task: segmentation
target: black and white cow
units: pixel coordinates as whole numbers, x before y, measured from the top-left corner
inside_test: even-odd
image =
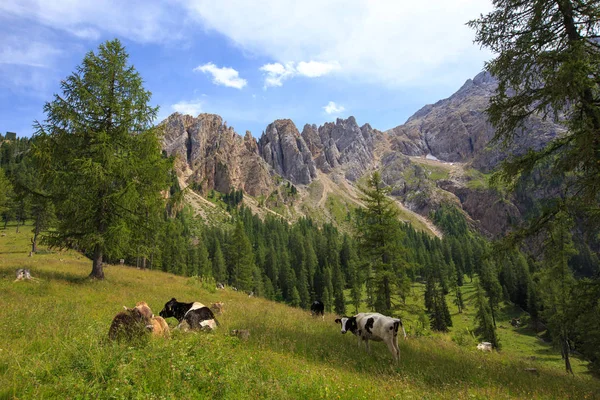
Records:
[[[312,315],[315,316],[321,315],[323,318],[324,320],[324,305],[320,300],[319,302],[318,300],[313,302],[310,308],[311,312]]]
[[[174,298],[166,303],[159,315],[164,318],[175,317],[179,322],[179,328],[184,321],[189,325],[190,329],[202,329],[207,328],[214,329],[220,325],[211,310],[203,304],[198,302],[190,303],[185,303],[179,302]]]
[[[344,334],[349,331],[358,337],[359,341],[357,345],[361,346],[361,341],[365,342],[367,352],[370,352],[369,340],[385,342],[397,363],[399,362],[400,352],[397,339],[398,333],[400,326],[406,340],[406,333],[400,319],[390,317],[377,313],[360,313],[354,316],[339,318],[334,321],[341,324],[341,333]]]

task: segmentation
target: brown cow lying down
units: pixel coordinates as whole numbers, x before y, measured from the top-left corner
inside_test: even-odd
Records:
[[[150,316],[150,321],[153,327],[152,332],[153,336],[169,338],[170,336],[170,331],[167,323],[162,317],[154,315],[146,302],[138,302],[135,308],[139,310],[144,316]]]
[[[126,308],[126,310],[118,313],[113,319],[109,331],[108,336],[110,340],[124,340],[141,339],[150,332],[153,328],[150,318],[137,308]]]

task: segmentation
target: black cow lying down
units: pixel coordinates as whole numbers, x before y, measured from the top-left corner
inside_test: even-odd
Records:
[[[190,303],[185,303],[179,302],[174,298],[166,303],[159,315],[164,318],[175,317],[179,322],[180,327],[185,320],[190,329],[203,329],[207,328],[214,329],[220,325],[213,313],[209,308],[198,302]]]

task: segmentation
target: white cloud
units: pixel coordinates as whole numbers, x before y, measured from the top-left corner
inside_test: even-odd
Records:
[[[345,108],[341,105],[339,105],[332,101],[328,101],[330,102],[325,106],[323,108],[327,114],[339,114],[344,111],[345,111]]]
[[[213,76],[213,83],[217,85],[221,85],[238,89],[242,89],[247,84],[246,80],[239,77],[239,73],[235,69],[227,67],[218,68],[214,63],[209,63],[196,67],[193,71],[207,73]]]
[[[259,69],[264,72],[265,76],[265,80],[264,84],[265,88],[268,87],[279,87],[283,85],[283,81],[294,76],[295,72],[293,64],[288,63],[284,65],[280,63],[275,63],[271,64],[265,64]]]
[[[259,69],[265,74],[265,80],[264,87],[279,87],[283,85],[283,81],[296,76],[303,76],[311,78],[319,77],[340,69],[340,64],[337,62],[324,62],[311,61],[307,62],[300,62],[296,65],[292,61],[284,64],[278,63],[265,64]]]
[[[16,37],[5,36],[4,41],[0,49],[0,64],[23,65],[33,67],[47,67],[54,57],[62,52],[49,44],[30,40],[26,40]]]
[[[99,40],[102,31],[144,43],[155,42],[165,42],[180,39],[185,23],[177,13],[173,13],[173,1],[151,2],[143,0],[130,0],[126,2],[119,0],[62,0],[58,1],[36,0],[2,0],[0,4],[0,15],[10,18],[20,18],[38,24],[67,32],[81,39]]]
[[[341,68],[339,62],[324,62],[311,61],[307,62],[299,62],[296,68],[299,74],[308,77],[319,77],[330,73]]]
[[[190,101],[181,101],[172,105],[171,104],[171,109],[182,114],[187,114],[195,117],[201,113],[203,106],[202,102],[195,100]]]
[[[225,35],[243,50],[273,59],[275,64],[297,63],[296,70],[303,71],[305,76],[317,76],[327,70],[305,60],[336,60],[343,67],[339,72],[349,78],[391,86],[430,84],[464,79],[481,70],[483,61],[491,56],[473,44],[474,32],[464,23],[492,9],[490,0],[433,0],[417,2],[392,0],[331,0],[327,1],[317,0],[263,0],[259,4],[245,0],[180,0],[189,10],[189,15],[206,27]],[[285,79],[285,75],[267,76],[271,85],[279,85]]]

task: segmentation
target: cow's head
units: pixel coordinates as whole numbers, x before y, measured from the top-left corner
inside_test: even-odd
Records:
[[[149,319],[150,319],[154,316],[151,309],[150,308],[146,302],[138,302],[135,308],[139,310],[140,313]]]
[[[160,316],[164,318],[175,317],[175,311],[174,309],[178,302],[177,302],[175,298],[172,298],[171,300],[166,303],[163,309],[159,314]]]
[[[356,334],[357,330],[357,326],[356,317],[343,317],[335,320],[336,323],[340,323],[341,325],[341,333],[344,334],[349,331],[353,333],[354,334]]]
[[[151,319],[151,314],[150,316],[138,307],[130,308],[124,306],[126,311],[132,318],[135,324],[139,326],[144,326],[146,330],[152,332],[154,328]]]

